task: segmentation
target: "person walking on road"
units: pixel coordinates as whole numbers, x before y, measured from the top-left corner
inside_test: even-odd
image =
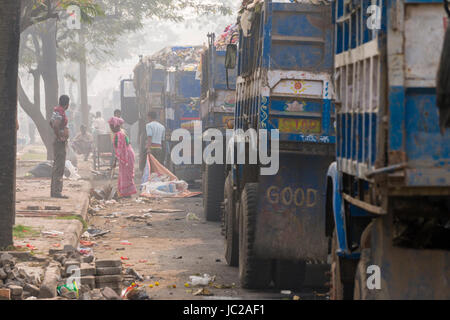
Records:
[[[50,121],[50,125],[55,133],[55,140],[53,145],[54,149],[54,162],[52,171],[51,190],[51,197],[54,198],[68,199],[67,196],[62,195],[63,185],[63,178],[65,166],[67,142],[69,137],[68,123],[68,119],[66,115],[66,111],[69,107],[70,99],[67,95],[62,95],[59,100],[59,106],[55,107]]]
[[[134,181],[135,172],[134,171],[135,155],[129,139],[120,128],[124,122],[124,120],[120,118],[114,117],[109,120],[110,128],[114,135],[113,139],[113,143],[116,159],[119,163],[119,172],[118,187],[119,197],[128,198],[137,193],[137,190]]]
[[[160,164],[164,165],[164,154],[162,145],[165,138],[165,132],[166,130],[164,126],[159,122],[157,120],[156,112],[148,112],[148,123],[146,126],[146,130],[148,139],[147,144],[147,153],[153,155],[157,159]]]

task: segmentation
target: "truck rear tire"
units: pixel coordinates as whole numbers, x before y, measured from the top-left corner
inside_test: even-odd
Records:
[[[354,288],[354,279],[356,268],[357,261],[346,260],[342,259],[337,255],[336,251],[338,247],[337,236],[336,230],[334,230],[333,234],[331,254],[332,255],[331,270],[331,277],[330,300],[353,300]]]
[[[236,267],[239,265],[239,235],[236,220],[236,203],[233,196],[233,188],[231,176],[231,172],[226,179],[224,189],[224,208],[223,215],[225,234],[225,257],[227,262],[229,266]]]
[[[245,185],[244,191],[243,191],[240,203],[239,232],[239,275],[242,288],[251,289],[257,289],[266,288],[269,286],[272,279],[271,269],[271,260],[259,259],[254,252],[254,246],[256,227],[257,211],[258,183],[250,183]]]
[[[203,176],[204,186],[204,195],[203,193],[204,201],[204,213],[207,221],[212,221],[216,222],[221,220],[221,203],[223,202],[224,188],[225,179],[224,176],[224,165],[212,164],[214,165],[205,165],[204,178]]]

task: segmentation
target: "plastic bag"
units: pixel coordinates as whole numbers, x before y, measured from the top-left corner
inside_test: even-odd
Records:
[[[190,280],[189,284],[192,286],[206,286],[211,282],[213,281],[213,277],[207,274],[204,274],[203,277],[199,276],[189,276]]]
[[[73,166],[71,161],[66,159],[65,166],[69,171],[70,173],[69,180],[77,181],[77,180],[81,179],[81,177],[78,173],[78,170]]]

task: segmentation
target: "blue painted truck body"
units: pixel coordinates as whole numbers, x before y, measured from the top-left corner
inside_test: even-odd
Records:
[[[227,85],[227,79],[225,65],[225,51],[217,51],[215,45],[210,45],[203,55],[202,62],[202,89],[201,114],[203,129],[215,128],[224,131],[228,121],[232,121],[234,117],[235,102],[236,70],[230,70],[228,77],[228,88]]]
[[[167,73],[167,81],[165,97],[165,109],[167,134],[170,136],[173,131],[179,129],[185,129],[193,133],[195,125],[201,123],[200,110],[200,80],[196,79],[196,71],[191,71],[179,70]],[[201,178],[201,164],[194,164],[194,144],[192,140],[192,146],[191,163],[184,163],[171,167],[175,174],[179,179],[192,182]],[[177,144],[174,142],[170,142],[169,151]],[[166,156],[167,161],[170,158]],[[193,134],[192,139],[194,139]]]
[[[324,233],[324,219],[323,215],[325,190],[321,178],[334,158],[335,139],[332,98],[333,94],[332,78],[333,64],[333,34],[331,20],[331,6],[319,4],[278,3],[274,1],[265,1],[261,8],[261,14],[256,14],[248,37],[241,26],[238,55],[238,74],[236,85],[235,135],[239,136],[239,130],[278,130],[279,139],[279,171],[274,175],[262,175],[260,164],[255,172],[247,165],[236,164],[232,168],[233,181],[238,193],[237,199],[247,183],[258,183],[257,213],[254,249],[258,258],[292,261],[304,261],[309,260],[326,261],[327,245]]]
[[[379,0],[374,2],[333,0],[333,20],[335,27],[335,63],[337,162],[330,166],[328,173],[327,211],[326,232],[329,237],[336,231],[337,243],[336,253],[343,259],[360,261],[356,270],[355,297],[366,299],[373,298],[391,299],[450,298],[450,258],[448,245],[436,240],[413,245],[413,238],[420,239],[426,232],[419,228],[421,234],[415,233],[407,237],[405,231],[420,218],[448,219],[450,187],[450,130],[440,134],[438,109],[436,105],[436,77],[444,36],[446,15],[441,1]],[[378,265],[381,271],[381,290],[364,290],[366,275],[365,269],[368,265]],[[446,231],[437,225],[435,233]]]

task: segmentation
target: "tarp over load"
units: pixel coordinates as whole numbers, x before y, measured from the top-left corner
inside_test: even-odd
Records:
[[[141,197],[154,198],[168,197],[179,198],[185,198],[197,196],[201,194],[201,192],[190,192],[188,189],[188,184],[184,181],[180,180],[171,172],[160,163],[154,156],[150,154],[147,159],[147,164],[144,173],[141,188]]]

